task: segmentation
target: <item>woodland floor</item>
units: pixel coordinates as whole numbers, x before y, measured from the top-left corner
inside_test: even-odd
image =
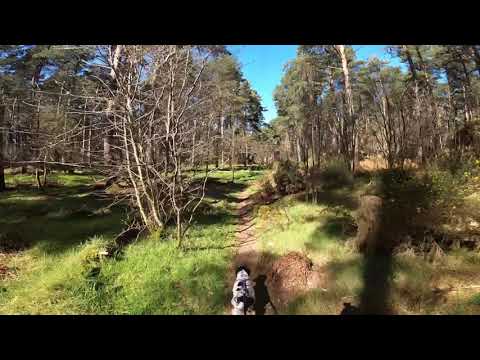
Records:
[[[480,314],[480,252],[463,249],[452,250],[435,263],[408,251],[385,258],[367,258],[351,250],[347,243],[354,235],[348,221],[357,211],[359,199],[369,184],[359,177],[352,186],[321,192],[312,197],[304,193],[273,199],[263,199],[257,195],[263,171],[239,170],[232,184],[230,171],[217,171],[209,181],[206,198],[185,241],[185,249],[179,250],[169,233],[154,234],[128,245],[119,258],[101,260],[92,264],[91,254],[96,254],[123,228],[126,217],[125,207],[121,204],[109,208],[110,200],[100,196],[92,188],[95,176],[52,174],[52,186],[41,192],[33,187],[34,177],[21,175],[6,175],[10,190],[0,195],[0,236],[12,240],[19,247],[0,251],[0,314],[229,314],[235,267],[243,263],[251,267],[257,297],[256,314],[341,314],[345,303],[357,305],[366,299],[380,299],[389,305],[393,314]],[[318,275],[316,283],[299,291],[291,290],[284,299],[269,285],[272,264],[287,258],[293,252],[302,253],[313,261],[312,271]]]
[[[13,248],[0,250],[0,314],[223,314],[231,290],[225,286],[236,244],[237,217],[235,212],[238,194],[245,190],[250,182],[262,175],[261,171],[240,170],[236,174],[235,183],[230,182],[230,171],[217,171],[210,180],[206,197],[184,242],[184,249],[178,249],[170,231],[151,235],[127,246],[117,258],[96,259],[96,255],[104,250],[107,243],[125,227],[126,207],[121,204],[109,208],[110,199],[94,189],[93,184],[97,178],[86,175],[66,175],[54,173],[49,176],[50,186],[43,191],[36,189],[34,176],[7,174],[8,191],[0,195],[0,234],[3,243],[14,244]]]
[[[357,235],[351,221],[357,214],[360,198],[368,189],[370,185],[366,179],[358,176],[352,186],[342,186],[335,189],[320,191],[315,194],[302,193],[286,196],[270,204],[259,205],[255,208],[257,249],[263,263],[269,264],[296,251],[312,260],[313,266],[311,270],[316,276],[316,283],[291,292],[281,302],[275,289],[269,288],[271,298],[280,314],[311,314],[336,315],[343,311],[355,313],[362,302],[374,309],[374,313],[402,314],[480,314],[480,251],[462,248],[452,249],[433,261],[409,249],[390,255],[365,256],[352,249],[350,241]],[[473,207],[469,215],[473,217],[478,213],[479,207]],[[414,206],[418,200],[418,193],[411,200]]]

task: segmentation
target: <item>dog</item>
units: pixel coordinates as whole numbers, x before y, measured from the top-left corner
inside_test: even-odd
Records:
[[[353,305],[350,304],[352,303],[343,303],[344,307],[341,312],[340,315],[359,315],[360,313],[360,312],[359,308]]]
[[[232,315],[246,315],[252,310],[255,303],[255,294],[254,290],[253,283],[250,279],[250,271],[247,267],[242,265],[236,269],[236,279],[232,290],[233,294],[232,298],[231,303],[233,307],[232,311]]]

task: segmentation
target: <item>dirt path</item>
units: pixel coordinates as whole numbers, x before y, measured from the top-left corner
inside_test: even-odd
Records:
[[[232,289],[235,279],[235,269],[241,265],[247,266],[251,270],[250,277],[254,284],[254,288],[256,300],[253,309],[252,315],[267,315],[278,314],[270,298],[268,287],[266,283],[267,277],[271,264],[266,260],[265,255],[259,248],[255,229],[256,221],[253,211],[255,205],[259,204],[259,201],[263,203],[264,199],[260,199],[257,195],[258,187],[253,184],[236,196],[237,200],[235,211],[237,219],[237,227],[235,235],[235,254],[232,260],[227,279],[227,296],[228,302],[224,313],[230,315],[232,307],[230,303],[232,294]]]
[[[257,274],[256,271],[258,261],[257,242],[255,235],[255,220],[252,213],[253,206],[255,205],[252,197],[248,197],[248,192],[243,192],[239,198],[240,201],[237,206],[238,226],[236,232],[237,252],[233,261],[235,268],[241,265],[247,266],[251,271],[251,276],[254,280]]]
[[[247,266],[251,271],[250,276],[252,280],[257,278],[257,267],[259,259],[259,254],[257,248],[257,240],[255,234],[255,220],[252,213],[253,208],[255,204],[251,189],[248,188],[238,195],[238,202],[235,210],[237,218],[237,227],[235,236],[236,250],[227,278],[228,284],[228,301],[231,301],[231,288],[233,285],[235,278],[235,271],[238,266],[243,265]],[[225,314],[230,314],[232,305],[228,304]]]

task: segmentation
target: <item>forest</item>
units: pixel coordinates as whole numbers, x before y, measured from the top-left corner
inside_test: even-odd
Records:
[[[243,65],[226,45],[0,45],[0,314],[94,314],[229,315],[236,267],[246,265],[255,288],[255,315],[420,314],[479,314],[480,306],[480,45],[388,45],[385,50],[399,65],[375,57],[360,59],[353,45],[299,45],[272,94],[278,116],[266,122],[263,99],[243,72]]]

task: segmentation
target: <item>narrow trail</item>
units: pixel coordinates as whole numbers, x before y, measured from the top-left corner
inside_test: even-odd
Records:
[[[254,198],[252,194],[251,188],[248,188],[238,195],[238,201],[236,205],[235,211],[237,219],[237,228],[235,231],[236,252],[232,261],[227,278],[227,295],[228,303],[226,307],[225,314],[231,314],[231,306],[230,302],[232,293],[232,288],[235,278],[235,271],[238,266],[243,265],[247,266],[251,272],[250,276],[252,280],[256,279],[258,270],[259,255],[257,247],[257,240],[255,234],[255,219],[253,216],[252,211],[255,204]]]
[[[227,278],[227,299],[226,308],[224,314],[230,315],[232,308],[230,303],[232,295],[232,288],[235,278],[235,271],[238,266],[242,265],[247,266],[250,270],[250,277],[254,284],[255,295],[256,299],[251,313],[248,315],[269,315],[278,314],[274,305],[275,299],[271,299],[266,282],[270,264],[265,261],[264,254],[259,247],[256,231],[256,221],[253,210],[255,206],[261,201],[256,195],[258,190],[257,185],[253,184],[236,196],[236,205],[235,210],[237,227],[235,231],[235,247],[236,251],[233,257]]]
[[[247,266],[251,271],[251,276],[253,280],[256,276],[257,266],[259,258],[259,255],[257,251],[257,240],[255,234],[255,220],[252,214],[252,210],[255,204],[251,196],[248,196],[248,191],[243,191],[239,197],[239,202],[236,209],[238,218],[238,223],[236,233],[236,241],[238,248],[233,263],[234,268],[243,265]]]

